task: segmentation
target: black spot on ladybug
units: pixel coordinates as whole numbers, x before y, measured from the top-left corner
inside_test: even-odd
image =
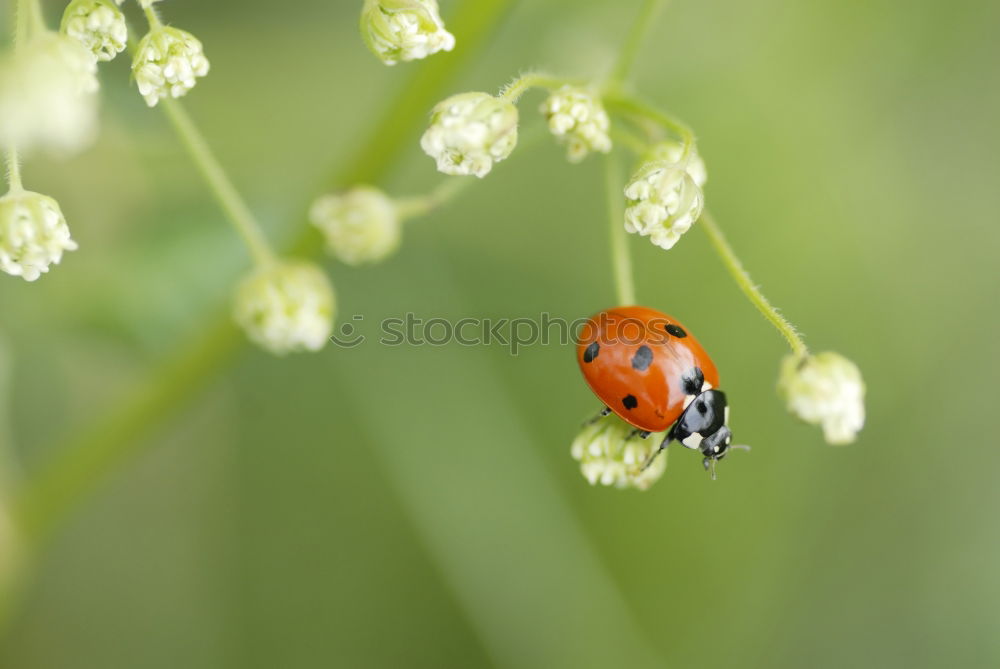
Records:
[[[638,405],[637,399],[632,395],[630,394],[622,399],[622,403],[626,410],[630,410],[636,408]]]
[[[647,346],[642,344],[632,357],[631,364],[634,369],[638,371],[646,371],[649,367],[653,358],[653,351]]]
[[[681,389],[688,395],[700,395],[704,382],[704,376],[702,370],[698,367],[694,367],[684,373],[681,379]]]
[[[600,348],[599,343],[595,341],[590,344],[584,351],[583,359],[585,363],[589,363],[598,356]]]
[[[674,324],[667,324],[664,328],[668,334],[678,338],[683,338],[687,336],[686,332],[683,328],[678,325]]]

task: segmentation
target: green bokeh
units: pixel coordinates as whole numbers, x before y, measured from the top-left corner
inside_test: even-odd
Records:
[[[719,482],[708,482],[694,453],[676,452],[664,478],[646,494],[591,488],[567,453],[580,420],[596,407],[566,346],[533,346],[513,358],[501,347],[361,347],[278,360],[246,347],[161,426],[142,450],[86,497],[24,578],[24,598],[0,649],[4,669],[210,667],[734,667],[994,667],[1000,665],[999,451],[991,422],[998,365],[1000,77],[1000,5],[979,0],[674,1],[655,28],[636,71],[642,91],[696,128],[709,172],[707,200],[755,279],[819,350],[835,349],[859,363],[868,384],[868,424],[856,445],[834,449],[784,411],[773,390],[784,343],[738,292],[697,229],[668,254],[632,239],[639,300],[680,317],[712,352],[731,398],[736,439],[755,448],[722,462]],[[248,259],[159,112],[145,109],[120,58],[103,69],[102,135],[96,147],[69,161],[33,160],[24,167],[28,186],[59,198],[81,248],[35,285],[0,276],[0,331],[14,367],[9,427],[30,476],[80,429],[121,405],[175,349],[217,319]],[[162,6],[170,22],[201,37],[214,70],[184,101],[275,241],[297,237],[307,204],[329,173],[360,145],[417,63],[384,68],[364,49],[355,27],[360,1],[171,0]],[[369,335],[381,318],[401,315],[578,318],[613,301],[599,159],[572,167],[552,142],[525,145],[452,205],[407,227],[401,253],[382,265],[358,270],[328,262],[345,322],[358,313]],[[578,76],[605,70],[638,7],[636,2],[522,1],[447,91],[493,90],[531,66]],[[399,195],[421,193],[440,181],[411,136],[409,148],[380,185]],[[521,106],[525,136],[541,129],[535,92]],[[441,2],[446,19],[460,8]]]

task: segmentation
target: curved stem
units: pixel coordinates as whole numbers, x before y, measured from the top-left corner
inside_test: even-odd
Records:
[[[522,95],[532,88],[539,87],[551,89],[559,88],[564,85],[574,83],[583,83],[554,77],[543,73],[527,73],[519,77],[506,86],[500,94],[500,98],[516,104]]]
[[[226,174],[205,140],[180,102],[172,98],[163,98],[160,103],[179,137],[233,225],[243,238],[258,265],[267,265],[276,261],[275,254],[268,243],[252,213]]]
[[[649,146],[647,142],[632,132],[623,128],[618,124],[614,124],[611,129],[611,135],[613,140],[617,143],[624,144],[627,148],[640,157],[646,155],[649,150]]]
[[[466,188],[476,180],[469,178],[447,178],[427,195],[401,198],[396,199],[396,209],[400,220],[405,220],[426,215],[433,210],[448,203]]]
[[[645,102],[635,97],[613,92],[604,96],[604,103],[609,109],[618,111],[627,115],[651,121],[680,137],[687,147],[693,145],[694,139],[694,132],[685,124]]]
[[[633,24],[629,34],[624,42],[616,64],[612,72],[611,81],[619,85],[626,83],[637,58],[647,32],[652,26],[658,14],[666,4],[666,0],[644,0],[636,20]]]
[[[623,306],[636,304],[636,299],[627,234],[623,226],[624,214],[620,159],[613,152],[605,157],[605,183],[608,207],[609,235],[613,273],[616,292],[617,304]]]
[[[795,328],[767,299],[753,281],[725,237],[712,215],[707,210],[702,213],[700,220],[701,226],[706,232],[713,246],[726,268],[741,290],[762,315],[780,332],[796,355],[804,356],[809,354],[807,346]]]

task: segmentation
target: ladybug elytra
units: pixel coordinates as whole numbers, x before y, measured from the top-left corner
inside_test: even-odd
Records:
[[[728,425],[728,408],[725,394],[718,389],[719,377],[715,364],[694,337],[674,318],[651,308],[631,306],[604,310],[590,318],[582,328],[577,348],[577,360],[588,385],[607,407],[601,415],[612,412],[636,428],[636,434],[643,438],[654,432],[668,431],[657,453],[673,441],[702,452],[706,469],[725,456],[730,448],[732,436]]]

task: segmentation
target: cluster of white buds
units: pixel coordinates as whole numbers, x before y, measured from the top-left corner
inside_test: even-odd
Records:
[[[97,66],[95,57],[76,40],[54,32],[46,31],[33,36],[22,47],[0,60],[0,144],[26,150],[41,147],[60,152],[70,152],[82,149],[94,136],[97,119]]]
[[[198,78],[207,75],[210,63],[205,56],[201,42],[188,32],[168,26],[154,24],[138,45],[132,67],[133,75],[138,87],[148,106],[153,107],[164,97],[181,97],[194,87]]]
[[[782,363],[778,386],[780,394],[786,399],[788,410],[810,424],[821,425],[827,442],[836,445],[852,443],[864,425],[865,417],[864,397],[865,387],[860,370],[853,362],[835,352],[826,352],[815,355],[803,356],[789,355]]]
[[[436,0],[366,0],[362,10],[360,26],[363,40],[370,50],[386,65],[394,65],[401,61],[410,61],[424,58],[440,51],[451,51],[455,44],[455,37],[445,29]]]
[[[592,485],[599,484],[621,488],[647,489],[663,475],[667,465],[667,453],[661,453],[649,462],[658,449],[664,433],[652,434],[646,439],[639,438],[632,426],[612,414],[585,425],[572,443],[571,456],[579,462],[582,474]]]
[[[64,251],[77,250],[77,244],[71,239],[69,228],[57,202],[51,198],[37,193],[16,188],[0,198],[0,270],[14,276],[20,276],[28,281],[33,281],[48,270],[50,265],[60,263]]]
[[[598,95],[588,89],[566,85],[551,93],[540,109],[547,119],[550,131],[567,145],[567,157],[570,162],[577,163],[581,161],[592,151],[603,153],[609,153],[613,145],[609,136],[610,121]]]
[[[370,186],[358,186],[340,194],[330,194],[319,197],[314,203],[310,211],[310,221],[321,230],[325,238],[329,251],[343,262],[350,265],[379,262],[395,252],[399,245],[401,236],[401,221],[395,201],[380,190]]]
[[[692,145],[686,157],[683,145],[672,142],[665,142],[653,148],[648,160],[631,179],[624,191],[628,201],[625,213],[625,228],[628,232],[648,236],[653,244],[664,249],[671,249],[684,233],[688,231],[701,214],[704,204],[703,187],[708,177],[704,164]]]
[[[292,352],[317,351],[324,347],[332,331],[335,308],[335,298],[332,286],[320,268],[308,262],[288,261],[260,267],[245,279],[238,288],[235,301],[234,318],[251,340],[272,353],[282,355]]]
[[[94,55],[98,61],[109,61],[126,48],[128,37],[126,20],[118,5],[110,0],[72,0],[64,12],[60,30],[66,35],[78,41]]]
[[[512,102],[481,92],[467,92],[450,97],[436,105],[432,112],[431,122],[421,139],[421,146],[428,155],[436,160],[438,170],[448,175],[474,175],[481,178],[490,172],[494,164],[507,158],[516,146],[518,134],[518,110]]]

